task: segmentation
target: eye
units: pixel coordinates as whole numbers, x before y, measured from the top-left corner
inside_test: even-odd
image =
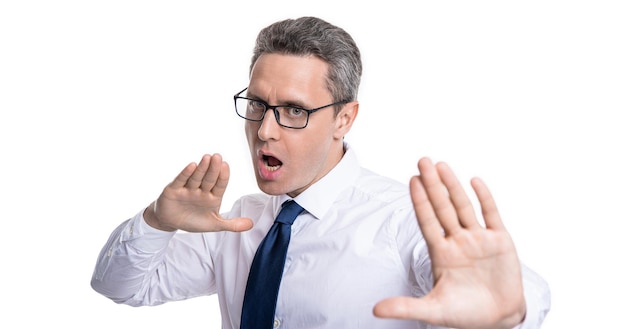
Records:
[[[248,107],[249,111],[252,112],[263,112],[265,109],[265,104],[262,102],[253,100],[249,100]]]
[[[305,114],[305,111],[302,109],[294,107],[288,107],[286,108],[287,112],[287,116],[288,115],[292,117],[297,117],[301,116]]]

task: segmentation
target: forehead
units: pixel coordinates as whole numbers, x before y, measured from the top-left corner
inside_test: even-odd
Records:
[[[330,93],[327,87],[326,80],[328,68],[328,63],[321,59],[315,56],[302,56],[279,54],[263,54],[258,58],[251,71],[248,94],[263,98],[271,102],[295,99],[301,99],[304,101],[311,98],[317,98],[322,97],[330,99]]]

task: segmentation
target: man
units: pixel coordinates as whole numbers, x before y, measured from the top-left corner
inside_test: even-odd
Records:
[[[426,157],[418,162],[420,174],[410,181],[410,194],[406,186],[359,167],[355,153],[344,140],[358,114],[357,93],[361,75],[360,53],[352,38],[343,30],[317,18],[307,17],[273,23],[259,33],[252,58],[249,86],[234,96],[237,114],[246,120],[245,131],[259,187],[263,193],[241,197],[228,213],[220,214],[221,203],[229,178],[229,167],[218,154],[203,156],[199,164],[190,163],[164,190],[155,202],[116,229],[99,256],[92,280],[92,288],[117,302],[135,306],[148,305],[218,293],[223,328],[255,327],[314,328],[433,328],[437,326],[461,328],[538,328],[549,310],[550,292],[543,280],[519,262],[512,240],[503,226],[490,193],[478,178],[471,182],[478,197],[486,227],[479,225],[469,200],[449,167],[443,163],[434,164]],[[266,243],[273,234],[274,220],[289,199],[304,208],[291,227],[286,257],[281,255],[278,282],[280,289],[265,303],[251,298],[255,291],[264,290],[275,264],[256,274]],[[266,318],[262,324],[255,323],[254,312]]]

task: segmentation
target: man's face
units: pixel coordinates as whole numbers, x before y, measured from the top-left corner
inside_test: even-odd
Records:
[[[258,186],[265,193],[273,195],[286,194],[295,197],[330,171],[339,161],[343,154],[343,136],[347,131],[334,114],[334,107],[329,107],[311,114],[307,126],[303,129],[294,129],[282,127],[277,123],[273,110],[268,110],[262,122],[245,121],[245,130],[250,150]],[[264,54],[258,58],[252,70],[247,97],[261,100],[271,105],[288,105],[308,109],[316,108],[334,102],[326,87],[325,80],[328,64],[319,58],[312,56],[305,57],[277,54]]]

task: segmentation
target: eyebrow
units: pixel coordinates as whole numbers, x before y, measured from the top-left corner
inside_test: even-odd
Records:
[[[246,92],[246,97],[262,101],[269,105],[276,106],[285,106],[296,107],[304,109],[310,108],[312,107],[307,107],[301,104],[305,104],[301,101],[295,99],[282,102],[278,104],[271,104],[261,97],[258,96],[253,93],[251,93],[248,88]]]

